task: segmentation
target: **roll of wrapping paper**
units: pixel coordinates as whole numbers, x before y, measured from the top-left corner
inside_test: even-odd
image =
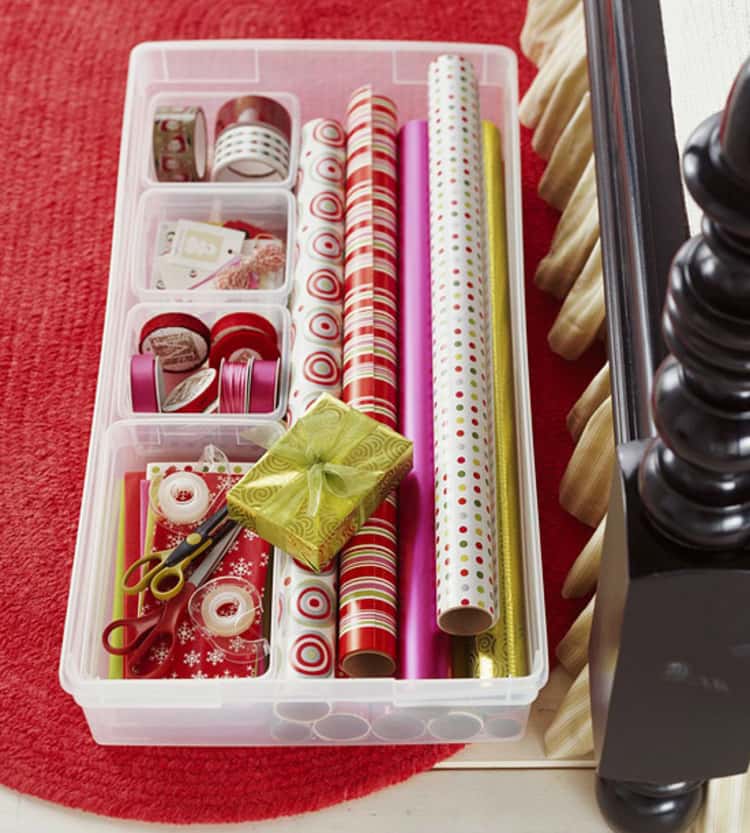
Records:
[[[499,621],[493,628],[470,641],[468,649],[468,674],[480,678],[528,675],[518,475],[515,429],[515,411],[512,336],[506,242],[505,199],[500,131],[491,123],[485,120],[482,124],[488,240],[488,256],[492,330],[492,350],[495,378],[494,397],[498,522],[498,548],[501,608]]]
[[[320,394],[326,392],[339,398],[341,392],[342,370],[341,336],[343,311],[344,235],[345,134],[337,120],[317,119],[303,125],[297,189],[298,220],[297,241],[298,249],[291,304],[294,337],[289,415],[290,423],[301,417]],[[284,600],[281,625],[282,643],[277,653],[281,677],[329,677],[334,674],[336,659],[337,563],[333,563],[317,575],[287,555],[283,568],[282,591]]]
[[[294,340],[292,351],[292,370],[289,403],[289,418],[295,422],[321,394],[326,392],[338,398],[341,394],[342,364],[341,348],[344,281],[344,220],[345,134],[339,122],[325,119],[317,119],[303,125],[297,192],[298,217],[297,232],[297,261],[295,266],[291,305]]]
[[[393,429],[397,427],[397,268],[396,149],[397,114],[392,100],[375,94],[369,85],[352,93],[347,112],[347,143],[345,264],[343,401]],[[344,672],[352,676],[389,676],[395,671],[397,651],[396,497],[391,493],[339,555],[339,661]]]
[[[436,522],[437,586],[437,615],[440,628],[455,635],[478,635],[494,625],[498,617],[498,566],[496,550],[495,461],[490,332],[487,312],[489,308],[484,251],[485,237],[478,88],[472,65],[464,58],[444,54],[430,65],[428,82],[429,102],[430,210]]]
[[[414,465],[400,485],[398,529],[399,573],[399,677],[407,679],[442,678],[451,676],[451,638],[437,627],[436,616],[433,462],[433,430],[431,357],[429,211],[428,125],[426,121],[410,121],[401,129],[399,145],[399,212],[401,220],[399,242],[399,431],[414,442]]]

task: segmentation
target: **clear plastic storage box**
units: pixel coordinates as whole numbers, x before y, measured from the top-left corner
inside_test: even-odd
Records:
[[[147,43],[137,47],[131,55],[123,126],[107,309],[95,410],[60,665],[60,682],[84,710],[94,738],[102,744],[227,745],[430,742],[517,739],[523,735],[531,705],[549,676],[530,411],[523,276],[517,69],[515,53],[499,46],[439,43],[239,40]],[[117,489],[123,472],[157,461],[196,459],[205,445],[214,443],[236,461],[254,461],[279,434],[288,387],[289,321],[286,309],[292,273],[288,267],[282,284],[270,291],[168,293],[150,285],[155,224],[166,219],[241,211],[249,218],[272,219],[291,252],[294,242],[293,181],[302,122],[322,115],[343,120],[349,94],[367,82],[397,102],[400,121],[427,117],[427,72],[430,61],[444,53],[462,54],[474,62],[480,85],[482,116],[498,124],[503,139],[520,482],[529,675],[522,678],[426,680],[374,679],[279,679],[272,663],[262,677],[239,679],[108,679],[108,656],[101,647],[101,633],[112,613],[117,527]],[[271,419],[248,416],[133,414],[126,378],[127,358],[134,349],[137,329],[147,315],[165,308],[191,311],[209,324],[222,312],[265,309],[281,325],[284,359],[281,401]],[[158,103],[202,104],[209,126],[221,100],[256,91],[282,97],[293,118],[290,174],[287,181],[268,186],[227,183],[160,184],[155,178],[151,161],[152,116]]]

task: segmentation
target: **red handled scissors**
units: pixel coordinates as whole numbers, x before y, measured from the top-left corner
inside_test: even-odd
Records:
[[[164,678],[173,662],[177,639],[176,634],[178,623],[185,611],[192,593],[210,576],[233,545],[242,530],[240,526],[230,521],[218,529],[213,539],[213,545],[204,556],[202,561],[181,586],[178,593],[157,607],[142,616],[117,619],[109,623],[102,633],[103,646],[110,654],[127,657],[128,671],[132,677],[144,679]],[[147,673],[140,673],[139,666],[157,643],[165,649],[157,656],[154,668]],[[113,644],[112,635],[122,628],[122,645]]]

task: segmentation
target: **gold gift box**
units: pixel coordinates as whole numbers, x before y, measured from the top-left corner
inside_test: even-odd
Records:
[[[265,454],[227,494],[229,516],[316,571],[324,568],[412,467],[413,451],[412,441],[325,393]]]

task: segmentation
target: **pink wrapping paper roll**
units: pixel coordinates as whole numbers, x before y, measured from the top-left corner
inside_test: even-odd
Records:
[[[394,102],[375,94],[369,86],[352,93],[347,114],[347,146],[343,401],[394,429],[397,425],[397,292],[396,251],[397,244],[396,145],[397,116]],[[389,676],[395,671],[397,650],[396,500],[394,493],[383,502],[340,554],[339,657],[342,669],[351,676]]]
[[[477,83],[472,65],[464,58],[444,54],[429,66],[430,235],[431,239],[434,421],[438,625],[446,632],[459,635],[477,635],[492,626],[498,618],[498,567],[496,541],[494,432],[490,337],[484,251],[486,232],[483,207],[481,134]]]
[[[342,126],[334,120],[316,119],[303,125],[297,188],[298,221],[296,261],[291,303],[293,334],[291,391],[289,405],[290,423],[301,417],[320,394],[326,392],[339,398],[341,392],[342,368],[341,330],[343,317],[345,136]],[[336,662],[337,566],[335,562],[321,573],[313,573],[288,556],[283,557],[281,639],[277,659],[281,677],[329,677],[334,674]]]
[[[433,401],[431,363],[429,194],[428,126],[426,121],[410,121],[401,129],[399,147],[399,211],[401,216],[399,255],[399,431],[414,442],[414,465],[399,487],[399,627],[399,676],[408,679],[451,677],[451,639],[437,627],[436,614],[433,452]]]

